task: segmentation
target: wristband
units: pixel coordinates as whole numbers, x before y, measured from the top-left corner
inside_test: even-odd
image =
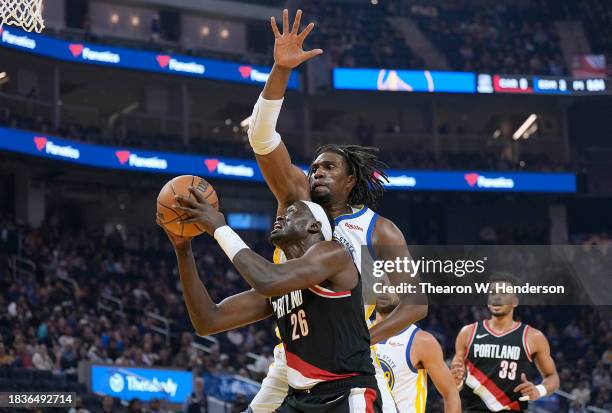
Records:
[[[542,397],[545,397],[547,393],[547,391],[544,385],[541,384],[534,387],[538,391],[539,395],[538,399]],[[527,395],[519,397],[519,401],[527,401],[534,400],[536,399],[532,399]]]
[[[239,235],[234,232],[229,226],[225,225],[216,229],[214,233],[214,237],[217,241],[220,246],[226,254],[231,261],[233,261],[234,256],[241,250],[250,248],[244,242]]]
[[[267,155],[280,145],[281,141],[281,137],[275,130],[277,121],[281,110],[284,99],[274,100],[265,99],[260,95],[254,107],[250,120],[247,134],[249,139],[250,144],[256,154],[261,155]]]

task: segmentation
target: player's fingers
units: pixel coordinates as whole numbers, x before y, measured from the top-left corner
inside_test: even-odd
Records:
[[[305,61],[310,59],[314,57],[323,53],[323,50],[321,49],[314,49],[303,53],[303,61]]]
[[[175,195],[175,200],[183,206],[185,205],[190,207],[195,208],[199,205],[198,204],[195,200],[193,200],[181,195]]]
[[[172,208],[186,213],[190,215],[194,215],[198,214],[199,211],[195,209],[190,208],[181,206],[179,205],[173,205]]]
[[[196,199],[199,203],[205,203],[205,200],[202,195],[200,191],[196,190],[196,188],[192,186],[191,185],[188,189],[191,193]]]
[[[288,13],[288,9],[284,9],[283,12],[282,16],[283,26],[283,34],[287,34],[289,31]]]
[[[192,218],[183,219],[179,221],[178,220],[179,225],[182,225],[195,223],[199,221],[200,220],[196,217],[192,217]]]
[[[302,10],[300,9],[298,9],[294,20],[291,33],[297,35],[298,29],[299,31],[300,22],[302,14]]]
[[[528,381],[525,373],[521,373],[521,381],[524,383]]]
[[[514,392],[521,392],[528,388],[529,388],[530,384],[528,383],[522,383],[515,387]]]
[[[280,33],[276,22],[275,17],[272,16],[271,19],[271,24],[272,30],[276,39],[281,37],[281,33]]]
[[[312,23],[309,23],[305,29],[298,35],[301,40],[304,41],[305,39],[313,29],[315,24],[311,22]]]

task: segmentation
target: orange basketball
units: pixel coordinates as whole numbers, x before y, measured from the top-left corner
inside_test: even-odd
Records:
[[[183,218],[187,219],[187,215],[182,211],[173,209],[172,204],[177,205],[180,203],[173,197],[176,195],[181,195],[187,198],[194,197],[188,189],[191,186],[201,193],[203,198],[212,206],[217,210],[219,201],[215,190],[207,181],[200,177],[191,175],[183,175],[174,178],[165,184],[158,195],[157,202],[157,209],[162,225],[171,232],[177,235],[193,237],[199,235],[204,232],[204,228],[198,224],[189,224],[181,225],[176,222]]]

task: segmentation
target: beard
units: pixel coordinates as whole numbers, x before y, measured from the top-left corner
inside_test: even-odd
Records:
[[[311,192],[311,197],[312,201],[324,207],[330,205],[332,201],[332,197],[330,192],[322,193],[315,192]]]

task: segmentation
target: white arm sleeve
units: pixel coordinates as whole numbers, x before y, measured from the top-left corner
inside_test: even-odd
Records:
[[[248,131],[248,136],[250,144],[256,154],[265,155],[271,152],[281,144],[281,136],[275,131],[276,125],[284,99],[276,100],[269,100],[265,99],[260,95],[254,107],[249,124]]]

